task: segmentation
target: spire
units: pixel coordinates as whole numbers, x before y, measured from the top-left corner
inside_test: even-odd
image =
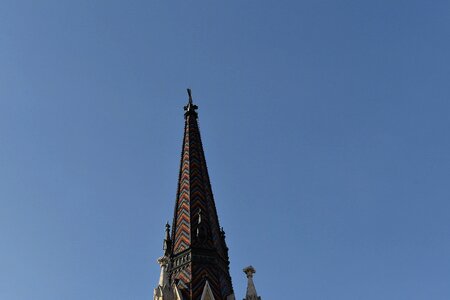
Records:
[[[243,269],[243,272],[247,275],[248,281],[246,296],[244,300],[261,300],[261,297],[258,296],[256,290],[253,280],[253,274],[257,272],[256,271],[252,266],[250,266]]]
[[[213,195],[197,120],[198,116],[197,111],[198,107],[193,104],[191,90],[187,89],[189,99],[188,104],[184,107],[185,124],[177,192],[171,236],[171,241],[169,273],[172,282],[176,282],[185,299],[192,300],[200,300],[207,281],[215,300],[223,300],[232,295],[233,291],[229,269],[228,249],[225,242],[225,236],[220,227]]]
[[[170,254],[172,243],[170,236],[170,226],[168,222],[167,221],[166,226],[165,237],[163,245],[164,254],[165,256],[169,256]]]

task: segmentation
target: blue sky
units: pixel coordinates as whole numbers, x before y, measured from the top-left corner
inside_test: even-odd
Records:
[[[173,1],[34,1],[2,0],[0,10],[0,298],[7,300],[151,299],[160,272],[156,260],[161,255],[165,221],[172,219],[184,121],[182,108],[187,99],[185,88],[192,87],[195,102],[199,105],[200,126],[221,224],[227,233],[232,276],[237,298],[243,299],[246,279],[241,269],[251,263],[256,269],[255,284],[263,299],[359,300],[400,299],[450,299],[450,38],[450,1],[427,1]]]

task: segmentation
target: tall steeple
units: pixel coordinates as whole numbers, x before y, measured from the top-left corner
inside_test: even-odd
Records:
[[[167,270],[170,282],[177,291],[181,292],[184,300],[234,300],[233,288],[229,271],[229,264],[228,249],[225,242],[225,234],[220,226],[209,177],[197,119],[198,119],[197,106],[193,104],[191,90],[188,89],[189,102],[184,108],[185,124],[177,191],[172,228],[170,237],[166,235],[164,246],[165,255],[169,258]]]

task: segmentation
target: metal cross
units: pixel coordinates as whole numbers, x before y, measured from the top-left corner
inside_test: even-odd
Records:
[[[187,88],[187,92],[189,97],[189,104],[192,104],[192,96],[191,89],[189,88]]]

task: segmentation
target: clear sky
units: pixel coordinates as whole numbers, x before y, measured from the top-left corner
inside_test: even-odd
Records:
[[[450,300],[450,4],[449,0],[331,1],[249,1],[167,1],[57,0],[39,1],[1,0],[0,13],[0,300],[80,300],[151,299],[160,272],[156,260],[161,254],[165,223],[173,214],[184,122],[182,106],[187,102],[186,87],[191,87],[199,112],[201,131],[220,220],[227,234],[236,299],[244,298],[246,280],[241,268],[251,264],[256,268],[255,284],[263,299],[356,300]]]

